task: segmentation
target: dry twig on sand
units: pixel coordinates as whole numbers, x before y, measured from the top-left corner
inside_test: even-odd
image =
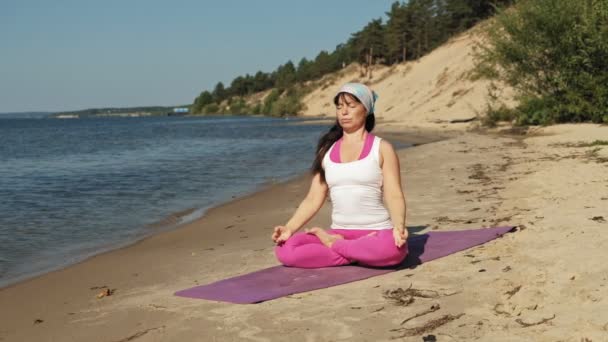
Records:
[[[151,331],[165,328],[164,324],[163,326],[154,328],[147,329],[142,331],[140,331],[130,336],[125,338],[118,341],[116,342],[126,342],[131,341],[144,335]]]
[[[546,323],[554,319],[556,316],[554,313],[553,316],[549,318],[545,318],[537,322],[529,323],[524,322],[522,319],[516,319],[515,321],[519,324],[524,327],[528,327],[542,324]]]
[[[411,320],[416,318],[420,317],[429,313],[431,313],[440,309],[440,305],[438,304],[434,304],[428,309],[413,316],[406,319],[401,322],[401,326],[402,325]]]
[[[507,317],[511,317],[511,315],[509,312],[499,309],[504,305],[499,303],[494,306],[493,311],[498,315],[502,315]]]
[[[407,306],[411,304],[415,301],[415,297],[426,298],[436,298],[442,296],[436,291],[432,290],[428,290],[414,289],[410,283],[410,287],[405,290],[398,288],[394,290],[388,290],[384,292],[384,298],[390,299],[397,305]]]
[[[418,327],[412,328],[402,328],[403,334],[399,336],[393,337],[390,339],[397,339],[409,336],[414,336],[423,334],[434,330],[439,327],[444,325],[454,320],[458,319],[464,315],[463,313],[456,315],[445,315],[438,319],[432,320]]]
[[[518,286],[517,286],[513,289],[504,293],[507,295],[509,299],[515,295],[520,290],[522,286],[520,285]]]

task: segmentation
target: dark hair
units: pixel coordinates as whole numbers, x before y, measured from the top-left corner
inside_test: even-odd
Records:
[[[336,120],[335,124],[330,128],[328,132],[321,136],[318,142],[314,161],[311,167],[311,171],[313,175],[320,173],[322,182],[325,182],[325,173],[322,165],[322,161],[325,155],[333,144],[343,136],[343,129],[339,124],[338,120]],[[367,132],[371,132],[375,125],[375,117],[374,113],[371,113],[366,116],[365,128]],[[362,102],[355,96],[349,93],[341,92],[334,97],[334,103],[337,107],[340,99],[343,99],[347,95],[360,103]]]

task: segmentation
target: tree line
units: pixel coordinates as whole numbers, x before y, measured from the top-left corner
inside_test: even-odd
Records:
[[[204,90],[195,98],[191,107],[191,113],[219,113],[228,111],[235,114],[265,114],[280,115],[295,114],[299,107],[298,102],[304,91],[296,86],[309,81],[316,80],[329,73],[334,72],[353,62],[358,62],[371,72],[370,66],[377,64],[390,65],[421,57],[440,45],[452,36],[470,28],[478,22],[494,14],[498,7],[510,5],[514,0],[411,0],[406,2],[394,1],[386,15],[386,22],[381,18],[372,20],[358,32],[353,33],[347,41],[336,46],[335,51],[322,51],[313,59],[302,58],[296,65],[290,60],[270,72],[259,71],[253,75],[248,74],[234,78],[228,87],[219,81],[212,90]],[[252,108],[247,107],[239,97],[274,88],[271,102],[258,103]],[[225,108],[221,105],[229,101]]]

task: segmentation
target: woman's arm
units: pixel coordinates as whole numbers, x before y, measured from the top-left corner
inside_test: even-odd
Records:
[[[300,204],[296,211],[289,221],[284,225],[293,233],[300,229],[303,226],[318,212],[323,205],[327,196],[328,188],[327,184],[321,181],[320,173],[316,173],[313,177],[308,194]]]
[[[290,220],[283,226],[276,226],[272,235],[273,240],[278,243],[282,242],[286,240],[308,222],[320,209],[323,205],[327,196],[328,188],[326,183],[321,181],[320,173],[316,173],[313,177],[308,194],[300,204]]]
[[[406,205],[401,183],[399,159],[392,145],[387,140],[382,140],[380,147],[380,159],[383,176],[383,185],[384,199],[392,221],[394,229],[395,243],[399,248],[403,245],[408,235],[405,222],[406,218]]]

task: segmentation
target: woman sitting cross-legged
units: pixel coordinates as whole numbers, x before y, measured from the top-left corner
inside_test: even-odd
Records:
[[[344,265],[352,263],[378,267],[399,264],[406,256],[408,251],[406,241],[408,235],[405,224],[405,201],[401,185],[399,159],[390,143],[372,134],[375,122],[374,106],[377,95],[366,86],[358,83],[349,83],[344,85],[334,97],[336,108],[336,124],[319,141],[312,169],[314,175],[308,194],[289,221],[284,225],[275,227],[271,238],[278,244],[275,250],[278,260],[286,266],[313,268]],[[295,233],[315,215],[325,202],[329,189],[332,205],[332,224],[330,230],[314,227],[302,233]]]

